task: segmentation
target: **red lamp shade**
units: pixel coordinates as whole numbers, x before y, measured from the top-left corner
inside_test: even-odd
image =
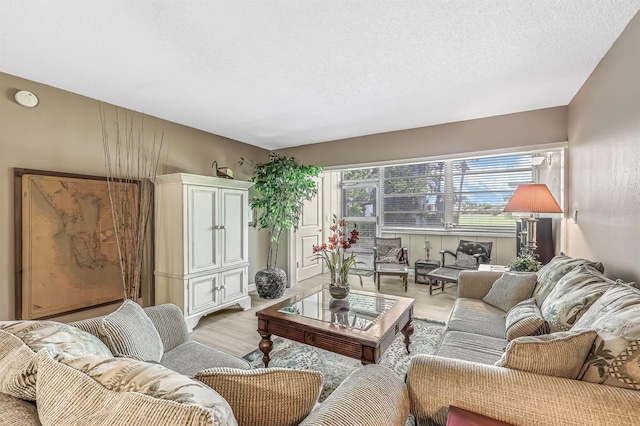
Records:
[[[541,213],[562,213],[562,210],[545,184],[523,184],[519,185],[504,209],[504,212]]]

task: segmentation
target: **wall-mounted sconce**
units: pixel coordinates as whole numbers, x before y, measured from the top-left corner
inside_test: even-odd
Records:
[[[33,108],[37,105],[39,101],[36,95],[29,91],[21,90],[16,93],[14,97],[17,103],[22,106],[29,108]]]

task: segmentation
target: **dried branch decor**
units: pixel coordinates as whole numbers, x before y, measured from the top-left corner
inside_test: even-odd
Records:
[[[113,145],[110,141],[109,128],[104,108],[100,105],[103,144],[108,187],[122,274],[124,298],[138,300],[141,287],[143,262],[150,218],[153,205],[153,182],[156,176],[164,137],[163,133],[158,134],[155,128],[149,141],[144,136],[144,114],[137,119],[136,113],[121,114],[115,108],[115,122],[113,126]],[[137,183],[133,192],[126,183]]]

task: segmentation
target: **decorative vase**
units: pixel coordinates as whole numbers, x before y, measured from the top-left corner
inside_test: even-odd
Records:
[[[350,287],[349,283],[345,283],[341,285],[333,284],[329,284],[329,291],[332,298],[339,299],[343,299],[347,297],[349,293],[350,289]]]
[[[331,277],[331,282],[329,285],[329,294],[335,299],[343,299],[349,295],[349,290],[351,290],[351,286],[349,284],[349,274],[336,274]]]
[[[255,276],[256,289],[260,297],[266,299],[275,299],[281,297],[285,291],[287,278],[284,270],[277,268],[271,269],[264,269],[257,272]]]

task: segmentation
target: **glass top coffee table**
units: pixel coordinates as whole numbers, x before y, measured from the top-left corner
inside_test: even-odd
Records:
[[[403,333],[405,345],[409,353],[410,336],[413,332],[412,320],[414,299],[383,294],[352,290],[346,299],[333,299],[329,293],[328,286],[320,286],[300,296],[296,296],[275,304],[257,312],[258,322],[258,332],[261,337],[259,348],[263,354],[264,366],[268,366],[273,343],[270,336],[275,335],[360,360],[364,364],[377,363],[384,352],[391,344],[398,333]]]

